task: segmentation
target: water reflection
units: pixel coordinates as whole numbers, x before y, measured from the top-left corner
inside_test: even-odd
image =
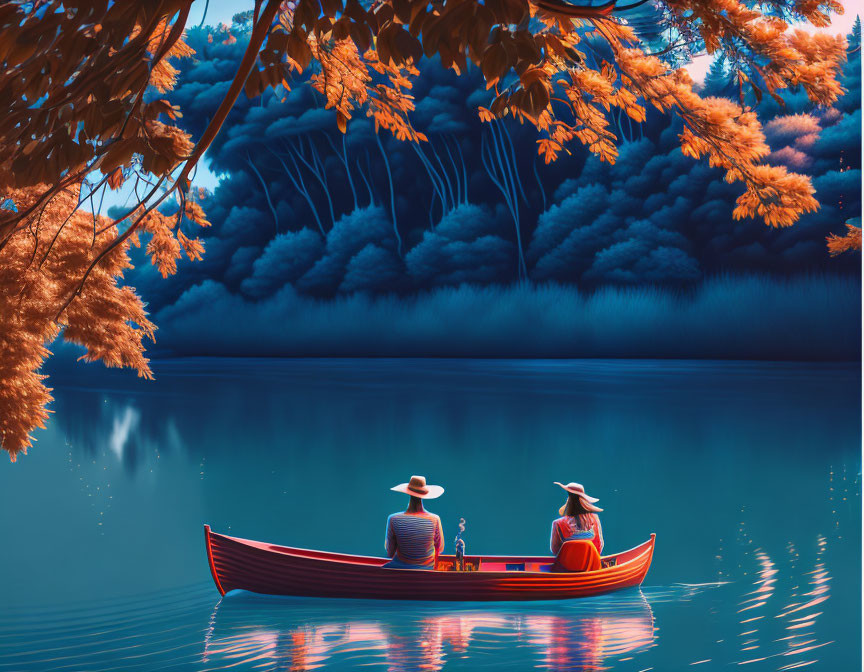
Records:
[[[140,471],[151,471],[163,455],[174,453],[184,454],[188,452],[186,443],[182,438],[175,419],[169,414],[165,416],[154,412],[151,399],[143,398],[128,398],[124,395],[98,390],[76,390],[74,394],[58,392],[59,414],[71,463],[79,465],[83,459],[95,463],[107,459],[119,461],[127,474],[133,476]]]
[[[451,660],[470,660],[474,666],[492,654],[520,650],[519,656],[528,666],[556,670],[604,670],[623,656],[633,657],[655,645],[655,632],[653,612],[641,590],[612,596],[555,604],[453,606],[422,603],[387,604],[352,601],[341,608],[331,600],[271,598],[241,593],[226,596],[215,609],[205,644],[203,658],[205,670],[250,665],[253,661],[270,669],[298,671],[331,666],[380,666],[392,672],[441,669]]]
[[[824,558],[828,543],[826,537],[818,535],[816,539],[816,551],[813,569],[802,573],[796,570],[801,555],[792,542],[787,543],[788,560],[785,575],[764,550],[757,549],[751,554],[757,563],[756,579],[753,583],[754,588],[745,594],[738,605],[739,625],[742,630],[739,634],[740,665],[748,665],[764,661],[808,654],[805,658],[781,665],[777,670],[789,670],[809,666],[819,662],[818,654],[811,653],[835,642],[820,638],[816,631],[817,621],[823,612],[821,607],[830,597],[830,576]],[[788,587],[785,600],[777,594],[780,580]],[[801,586],[801,581],[806,581],[805,587]]]
[[[140,413],[130,405],[124,408],[120,413],[115,414],[113,425],[109,441],[109,445],[111,450],[118,458],[122,460],[126,445],[133,431],[138,431],[140,422]]]

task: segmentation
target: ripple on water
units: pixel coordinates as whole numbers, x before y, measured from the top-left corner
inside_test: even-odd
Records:
[[[276,598],[242,593],[231,594],[214,604],[212,586],[200,585],[139,598],[88,604],[74,610],[30,609],[7,613],[0,620],[0,671],[75,670],[251,669],[274,670],[354,669],[360,666],[391,670],[437,670],[462,663],[473,669],[501,667],[502,661],[520,661],[528,668],[601,670],[624,656],[628,661],[654,645],[654,616],[647,597],[637,590],[604,597],[561,603],[440,604]],[[658,601],[674,599],[692,591],[689,587],[655,591]]]
[[[75,609],[38,608],[5,612],[0,622],[0,670],[20,672],[26,670],[86,670],[94,672],[105,670],[165,669],[178,666],[193,669],[200,660],[201,643],[206,627],[206,615],[212,607],[212,587],[205,583],[195,586],[143,596],[84,604]]]
[[[85,604],[76,609],[35,608],[4,612],[0,620],[0,671],[207,670],[248,670],[385,669],[389,672],[452,669],[531,669],[597,671],[614,669],[632,672],[667,668],[676,657],[680,668],[712,669],[718,665],[747,665],[747,669],[793,670],[819,663],[819,650],[834,642],[820,638],[816,628],[830,594],[831,577],[824,558],[829,541],[820,535],[815,560],[803,566],[797,548],[790,542],[778,558],[749,543],[739,560],[744,570],[739,581],[648,587],[595,598],[557,602],[511,603],[427,603],[268,597],[237,591],[217,601],[210,583],[144,596]],[[710,613],[734,626],[733,634],[710,645],[669,650],[676,633],[669,630],[661,657],[652,655],[662,635],[655,617],[661,614]]]
[[[553,604],[548,603],[437,605],[426,603],[388,603],[352,600],[350,611],[334,608],[334,601],[285,598],[267,598],[241,593],[227,596],[215,609],[204,652],[205,669],[216,670],[253,661],[268,661],[277,669],[315,669],[323,666],[347,669],[357,666],[385,667],[389,670],[435,670],[470,659],[471,669],[500,667],[505,653],[508,661],[521,660],[526,667],[554,669],[608,669],[606,665],[626,654],[636,654],[654,644],[654,617],[648,601],[640,591],[630,591],[613,596]]]

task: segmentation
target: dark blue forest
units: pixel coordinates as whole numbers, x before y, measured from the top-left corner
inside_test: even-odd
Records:
[[[298,81],[253,100],[241,98],[207,155],[211,170],[223,179],[201,202],[213,226],[200,232],[207,249],[203,261],[183,264],[178,274],[165,279],[141,256],[127,279],[145,298],[160,327],[157,353],[236,355],[314,355],[706,357],[785,359],[855,359],[859,357],[860,299],[860,253],[829,257],[824,240],[859,215],[861,192],[860,24],[856,24],[841,82],[848,92],[832,109],[815,109],[802,91],[785,92],[783,105],[767,97],[756,106],[773,152],[769,160],[812,176],[821,208],[787,229],[774,229],[752,219],[735,220],[731,214],[741,187],[724,183],[721,171],[682,155],[678,141],[680,121],[649,110],[646,124],[632,124],[625,115],[615,119],[621,152],[615,165],[600,162],[579,146],[548,166],[537,154],[535,130],[509,121],[481,124],[476,109],[490,100],[478,70],[458,76],[439,67],[424,67],[413,90],[417,106],[411,122],[430,139],[417,145],[374,132],[372,122],[358,113],[343,137],[319,93]],[[245,28],[240,16],[232,26],[193,28],[187,38],[196,55],[181,62],[178,84],[169,99],[183,108],[185,129],[198,138],[220,101],[243,53]],[[705,78],[702,95],[739,97],[738,86],[719,59]]]

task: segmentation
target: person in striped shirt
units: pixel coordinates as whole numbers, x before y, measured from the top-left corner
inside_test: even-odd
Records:
[[[391,490],[404,493],[411,497],[406,511],[392,514],[387,519],[385,542],[385,553],[392,559],[383,567],[406,569],[434,569],[436,556],[442,552],[444,547],[443,528],[439,517],[423,508],[423,500],[437,498],[444,492],[444,488],[436,485],[427,485],[424,476],[412,476],[409,482],[394,486]]]

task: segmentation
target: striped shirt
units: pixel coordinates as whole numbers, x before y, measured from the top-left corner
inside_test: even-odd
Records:
[[[595,513],[587,514],[590,518],[590,528],[582,529],[578,527],[576,518],[569,516],[562,517],[555,520],[552,525],[552,532],[550,546],[552,553],[556,555],[565,541],[584,539],[592,541],[597,548],[598,553],[602,553],[604,543],[602,529],[599,518]]]
[[[435,556],[443,551],[444,545],[443,531],[440,519],[437,515],[425,511],[417,513],[407,513],[403,512],[391,514],[388,518],[385,541],[385,549],[387,556],[406,564],[417,566],[430,566],[434,564]]]

